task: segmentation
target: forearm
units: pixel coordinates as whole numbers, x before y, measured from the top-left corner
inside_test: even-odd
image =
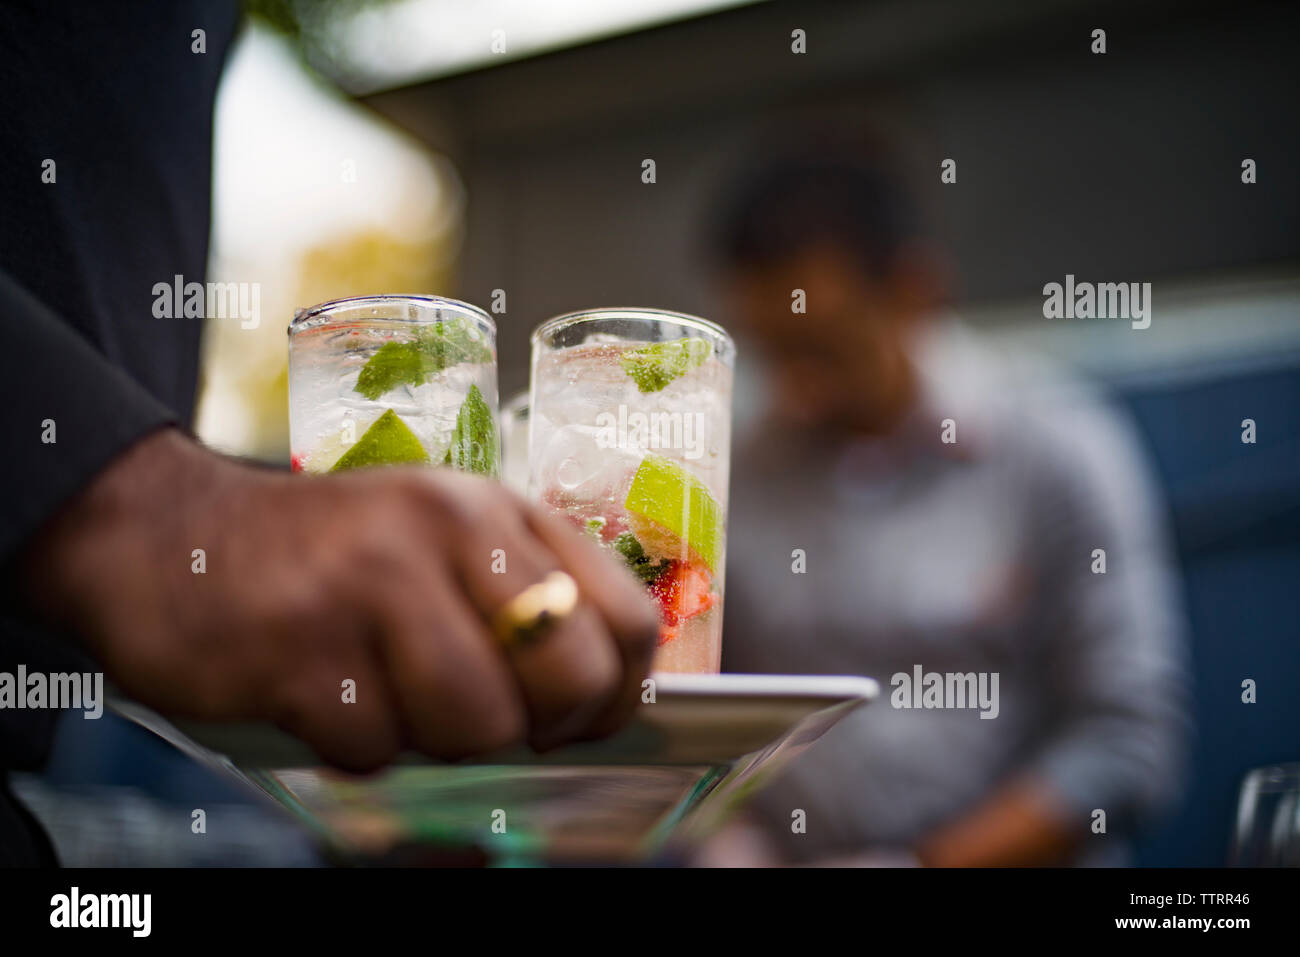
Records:
[[[1049,866],[1065,863],[1085,831],[1085,823],[1067,821],[1065,810],[1049,788],[1034,779],[1019,779],[1001,788],[967,814],[936,829],[919,842],[915,852],[924,866],[951,867]]]

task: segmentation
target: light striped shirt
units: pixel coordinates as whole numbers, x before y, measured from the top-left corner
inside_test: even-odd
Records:
[[[1125,421],[1087,389],[1055,372],[991,356],[955,325],[944,325],[915,353],[923,396],[896,433],[881,439],[831,438],[760,429],[738,451],[733,470],[726,583],[724,670],[781,673],[866,674],[882,682],[882,699],[848,718],[799,758],[757,799],[756,808],[789,853],[798,860],[873,848],[904,847],[963,813],[1014,775],[1031,774],[1051,788],[1086,837],[1080,860],[1116,862],[1133,823],[1176,793],[1187,727],[1180,599],[1163,532],[1163,512]],[[979,708],[895,708],[893,675],[911,675],[921,673],[998,675],[997,717],[981,719]],[[794,810],[807,812],[807,834],[790,832]],[[1106,813],[1106,835],[1092,833],[1096,809]]]

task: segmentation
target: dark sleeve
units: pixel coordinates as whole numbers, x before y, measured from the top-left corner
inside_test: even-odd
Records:
[[[6,335],[0,354],[0,433],[7,437],[7,454],[0,480],[0,560],[8,560],[58,507],[92,479],[113,457],[146,433],[176,421],[173,414],[4,272],[0,270],[0,315]]]
[[[0,563],[7,562],[53,512],[137,438],[169,422],[189,423],[196,390],[200,320],[155,318],[152,309],[158,282],[202,281],[208,255],[213,106],[226,54],[236,30],[240,5],[232,0],[121,0],[112,4],[80,4],[67,0],[23,0],[6,4],[0,34],[0,87],[6,94],[0,141],[0,315],[6,340],[0,354],[0,418],[7,454],[0,480]]]

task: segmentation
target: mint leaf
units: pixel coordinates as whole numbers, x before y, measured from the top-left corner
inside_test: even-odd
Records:
[[[493,361],[493,355],[481,332],[465,318],[457,318],[421,328],[417,336],[419,350],[430,366],[430,375],[461,363],[485,364]]]
[[[443,464],[474,473],[496,476],[498,472],[498,455],[496,431],[492,413],[477,385],[471,385],[466,397],[458,413],[450,444]]]
[[[376,400],[382,395],[401,385],[418,385],[424,381],[425,367],[416,342],[389,342],[382,346],[367,362],[360,371],[354,391],[371,400]]]
[[[712,353],[711,343],[701,337],[689,338],[655,343],[622,353],[621,363],[625,373],[635,381],[640,392],[649,393],[661,390],[672,381],[704,363]]]
[[[374,401],[387,392],[404,385],[416,388],[447,368],[462,363],[484,364],[493,361],[492,351],[476,328],[462,317],[420,328],[413,341],[385,343],[367,362],[360,371],[354,391]]]
[[[644,583],[648,584],[658,579],[668,566],[668,560],[654,562],[647,556],[642,545],[631,532],[623,532],[614,539],[611,546],[624,560],[632,572]]]

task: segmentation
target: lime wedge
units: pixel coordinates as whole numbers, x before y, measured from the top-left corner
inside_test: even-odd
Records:
[[[710,342],[702,338],[695,337],[683,339],[653,343],[637,349],[624,352],[621,359],[623,369],[636,383],[640,392],[649,393],[661,390],[675,379],[700,366],[710,357],[712,350]]]
[[[716,572],[722,526],[721,509],[704,484],[676,463],[658,456],[647,455],[639,466],[624,504],[628,510],[666,529],[684,542],[712,571]]]
[[[428,454],[416,436],[394,411],[390,409],[384,412],[366,431],[335,463],[328,471],[336,472],[369,466],[423,463],[429,463]]]
[[[496,476],[498,456],[497,438],[492,412],[477,386],[472,384],[458,413],[450,444],[443,464],[474,473]]]

